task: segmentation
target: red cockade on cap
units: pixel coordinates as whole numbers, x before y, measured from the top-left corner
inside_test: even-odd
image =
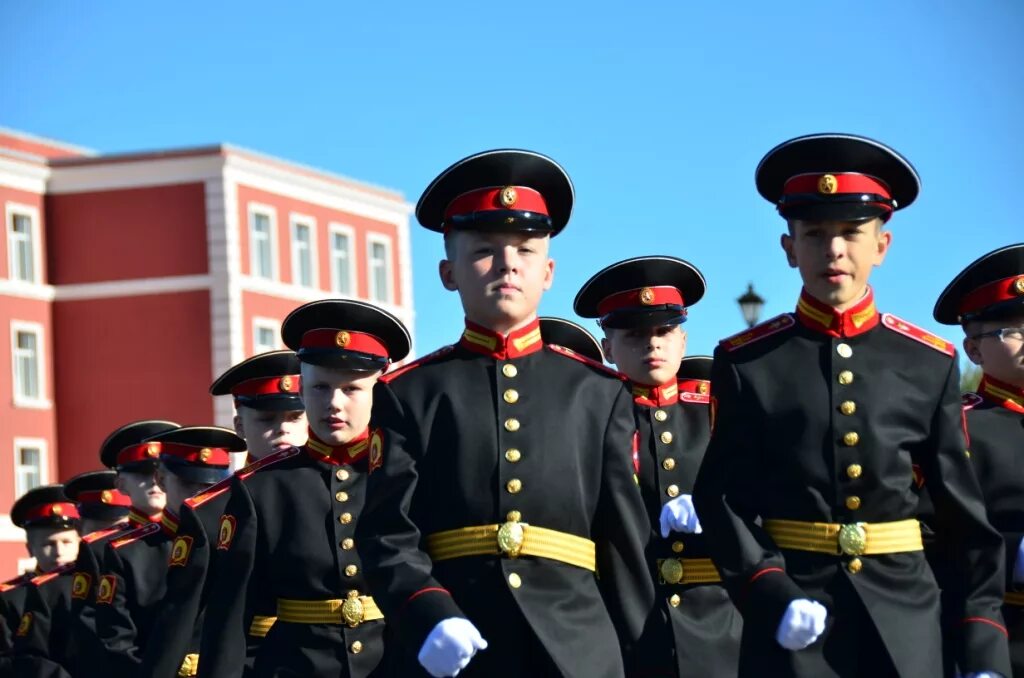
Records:
[[[212,447],[200,447],[178,443],[164,442],[160,453],[192,464],[227,467],[230,463],[230,451],[224,448]]]
[[[963,315],[976,312],[1001,302],[1016,299],[1024,300],[1024,275],[1015,275],[985,284],[964,296],[958,308],[959,314]]]
[[[56,518],[75,519],[80,519],[77,505],[69,502],[55,502],[36,506],[26,511],[22,520],[26,523],[39,520]]]
[[[452,217],[484,212],[502,210],[513,210],[534,213],[549,216],[547,204],[542,194],[534,189],[523,186],[502,186],[500,187],[488,187],[467,192],[455,198],[446,208],[444,216],[446,224]]]
[[[327,349],[331,348],[359,352],[385,358],[389,356],[387,348],[379,338],[370,334],[348,330],[322,328],[307,331],[301,338],[300,349]]]
[[[132,504],[130,497],[115,489],[105,489],[101,490],[83,491],[77,494],[77,500],[79,504],[86,505],[131,506]]]
[[[685,306],[685,301],[679,289],[672,286],[654,286],[634,289],[616,293],[607,297],[598,304],[598,314],[603,317],[615,311],[626,309],[641,309],[645,307],[661,305],[672,305]]]
[[[273,395],[284,393],[295,394],[300,393],[300,375],[284,375],[283,376],[261,377],[244,381],[231,388],[231,395],[236,396],[250,396]]]
[[[841,196],[850,195],[877,196],[887,202],[870,201],[891,211],[895,208],[890,188],[882,181],[874,177],[859,173],[808,173],[792,177],[785,184],[783,190],[783,198],[808,194],[815,194],[819,196]],[[792,204],[794,200],[786,200],[787,204]]]
[[[124,448],[118,453],[116,461],[119,466],[142,461],[154,461],[159,457],[162,446],[160,442],[144,442],[138,444],[130,445]]]

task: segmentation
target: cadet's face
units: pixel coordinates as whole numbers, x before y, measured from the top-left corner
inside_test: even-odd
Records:
[[[36,559],[38,569],[42,572],[48,572],[58,567],[75,561],[77,557],[80,538],[79,534],[76,530],[64,528],[30,527],[27,531],[27,545],[30,555]]]
[[[443,260],[440,264],[440,273],[445,289],[458,291],[466,316],[469,320],[503,334],[523,326],[534,319],[543,292],[550,288],[553,279],[554,261],[548,257],[549,236],[539,237],[521,233],[490,233],[465,231],[451,234],[456,258]]]
[[[146,514],[151,514],[163,510],[166,504],[166,497],[164,491],[156,481],[156,466],[152,470],[143,472],[119,471],[117,479],[117,488],[123,493],[129,496],[133,507]]]
[[[211,485],[206,483],[196,483],[187,481],[165,467],[161,466],[157,473],[157,480],[166,493],[166,504],[169,509],[176,514],[180,512],[181,506],[185,500]]]
[[[294,446],[301,446],[306,442],[308,432],[306,414],[303,410],[289,411],[266,411],[240,406],[235,417],[235,428],[238,435],[246,440],[248,453],[254,459],[260,459],[274,452]]]
[[[336,446],[347,443],[365,431],[369,424],[372,405],[372,390],[381,372],[369,374],[302,363],[302,397],[305,405],[309,427],[323,442]]]
[[[964,340],[964,350],[974,363],[982,367],[984,372],[994,378],[1009,384],[1024,388],[1024,316],[1009,320],[970,323],[970,335],[974,335],[1002,328],[1020,328],[1017,332],[1006,333],[1002,339],[992,336],[977,338],[968,338]]]
[[[607,329],[605,337],[602,342],[607,359],[632,381],[643,384],[659,386],[674,381],[685,353],[687,334],[679,325],[663,325],[658,327],[625,329]]]
[[[791,233],[782,236],[782,246],[786,253],[790,266],[798,268],[805,288],[811,296],[833,307],[838,311],[843,311],[855,305],[864,296],[873,267],[881,265],[891,242],[891,233],[882,229],[880,219],[861,222],[813,222],[791,221]]]

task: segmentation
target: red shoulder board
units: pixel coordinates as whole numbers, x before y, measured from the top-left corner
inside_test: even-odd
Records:
[[[599,370],[621,381],[628,381],[628,378],[623,374],[607,366],[588,357],[560,345],[554,344],[545,344],[544,348],[556,353],[570,358]]]
[[[955,348],[954,344],[888,313],[883,313],[882,318],[882,323],[887,328],[947,355],[951,357],[955,356]]]
[[[17,588],[29,582],[33,575],[25,573],[3,583],[0,583],[0,594]]]
[[[31,584],[37,587],[60,576],[65,573],[72,572],[74,569],[75,563],[68,563],[57,568],[47,573],[39,575],[31,579]]]
[[[110,542],[112,548],[117,549],[143,538],[149,535],[160,531],[162,526],[158,523],[149,523],[129,532],[123,536],[116,539]]]
[[[984,402],[984,399],[978,394],[973,392],[970,392],[962,394],[962,406],[964,410],[970,410]]]
[[[294,446],[269,455],[250,464],[236,472],[235,475],[240,481],[244,481],[258,471],[274,464],[295,456],[301,452],[301,448]],[[227,481],[221,481],[222,483]]]
[[[732,351],[783,331],[795,325],[795,320],[793,314],[785,313],[752,328],[722,340],[718,343],[727,351]]]
[[[444,346],[437,350],[420,358],[395,369],[395,370],[387,373],[381,376],[380,381],[388,383],[399,376],[406,373],[419,366],[448,354],[455,348],[454,344]]]
[[[710,393],[696,393],[683,391],[679,393],[679,398],[682,402],[707,404],[710,403]]]
[[[119,524],[107,529],[94,531],[82,537],[82,542],[89,544],[103,539],[118,533],[122,531],[126,525]]]

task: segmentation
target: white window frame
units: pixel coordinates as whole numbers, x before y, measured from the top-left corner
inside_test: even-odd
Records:
[[[264,276],[258,273],[257,256],[257,250],[255,246],[255,216],[259,214],[268,218],[270,227],[271,276],[269,280],[280,281],[279,250],[277,227],[277,210],[272,206],[255,202],[249,202],[247,206],[248,218],[250,273],[251,277],[261,280],[268,280]]]
[[[297,213],[290,213],[289,218],[290,249],[292,281],[294,285],[310,289],[319,289],[319,279],[317,222],[314,217]],[[309,228],[310,238],[309,242],[310,274],[311,281],[309,285],[305,285],[300,281],[297,269],[296,232],[296,225],[302,225]]]
[[[40,409],[49,409],[52,405],[48,398],[47,391],[48,384],[47,380],[46,339],[43,326],[39,323],[19,320],[12,320],[10,324],[10,347],[13,403],[17,407]],[[17,364],[17,336],[18,332],[33,332],[37,338],[37,375],[39,386],[39,395],[35,398],[22,396],[18,391]]]
[[[280,334],[280,322],[274,318],[262,317],[253,317],[252,322],[252,349],[254,355],[271,350],[278,350],[282,348],[282,344]],[[262,348],[257,345],[257,339],[258,331],[262,329],[266,329],[272,332],[274,339],[274,347],[267,349]]]
[[[366,237],[367,241],[366,248],[367,292],[367,298],[370,302],[379,303],[394,304],[394,270],[393,266],[394,258],[393,242],[391,237],[378,233],[368,233]],[[386,249],[387,274],[386,279],[386,298],[382,300],[373,297],[373,259],[372,252],[374,244],[383,244]]]
[[[18,487],[20,480],[19,470],[20,466],[20,450],[27,448],[37,448],[40,453],[39,473],[41,486],[49,484],[49,453],[47,441],[41,438],[15,437],[13,441],[11,461],[13,469],[13,475],[15,498],[22,496],[26,490]]]
[[[331,292],[337,294],[344,294],[350,297],[358,297],[358,258],[356,254],[357,249],[355,228],[347,225],[335,222],[330,222],[328,232],[328,244],[331,287]],[[339,283],[335,266],[333,241],[335,234],[345,235],[349,240],[348,258],[349,266],[349,278],[348,282],[349,292],[344,293],[339,290]]]
[[[42,284],[42,247],[40,218],[38,208],[18,203],[5,202],[5,230],[8,254],[8,278],[15,283],[24,284]],[[28,216],[31,223],[31,235],[33,270],[32,280],[23,280],[14,276],[15,262],[15,250],[13,246],[14,230],[14,215]]]

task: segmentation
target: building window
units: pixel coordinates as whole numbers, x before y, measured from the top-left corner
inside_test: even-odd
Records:
[[[368,236],[369,295],[371,301],[387,303],[392,303],[391,283],[392,279],[391,270],[391,243],[389,239],[383,236],[372,234]]]
[[[256,354],[277,350],[279,347],[278,337],[279,333],[279,327],[276,321],[269,319],[260,319],[258,318],[253,320],[253,353]]]
[[[356,292],[356,272],[355,261],[352,255],[354,240],[354,234],[351,228],[338,224],[331,224],[330,229],[331,288],[334,293],[347,296],[354,296]]]
[[[317,287],[316,275],[315,232],[314,222],[310,219],[293,216],[291,220],[291,258],[293,283],[305,287]]]
[[[37,223],[38,219],[38,211],[33,208],[12,205],[8,205],[7,214],[8,233],[9,277],[13,280],[32,283],[39,282],[40,277],[39,264],[39,248]]]
[[[27,405],[37,405],[44,401],[44,384],[42,327],[36,323],[13,322],[11,339],[13,363],[14,404]]]
[[[14,449],[15,461],[15,497],[19,497],[30,490],[43,485],[47,482],[45,470],[45,441],[30,439],[15,439]]]
[[[273,212],[270,208],[259,208],[250,206],[250,232],[251,268],[253,276],[271,280],[276,278],[275,253],[275,240]]]

